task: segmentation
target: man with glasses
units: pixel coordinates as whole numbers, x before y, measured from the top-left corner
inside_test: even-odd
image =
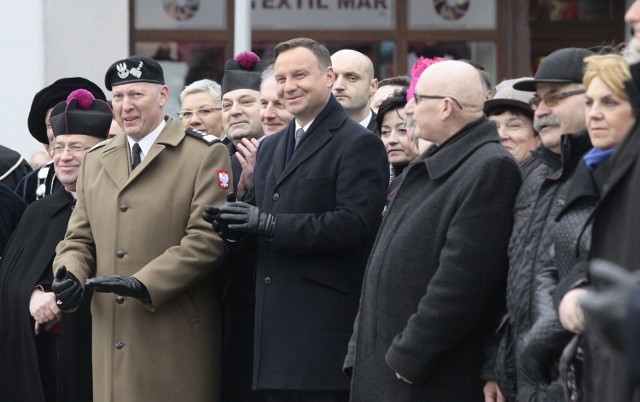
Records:
[[[29,206],[8,245],[0,267],[0,320],[3,330],[0,346],[0,375],[4,384],[0,387],[0,400],[41,401],[90,401],[92,397],[91,356],[91,321],[88,296],[75,313],[63,316],[51,288],[53,277],[52,265],[56,246],[64,237],[69,219],[76,204],[76,185],[86,151],[107,138],[112,120],[112,110],[106,102],[95,98],[88,90],[80,89],[69,93],[69,98],[50,109],[50,127],[54,140],[49,148],[57,178],[61,186],[49,195]]]
[[[462,61],[442,61],[429,66],[420,76],[415,91],[404,110],[418,125],[417,135],[434,144],[406,167],[395,197],[389,206],[367,265],[359,311],[345,364],[346,371],[352,369],[351,402],[388,401],[478,401],[482,396],[481,370],[484,362],[484,343],[491,333],[502,297],[507,268],[507,247],[512,225],[513,203],[521,182],[520,170],[516,162],[501,145],[496,126],[483,115],[485,93],[476,68]]]
[[[190,127],[197,130],[217,137],[222,139],[223,135],[222,122],[222,118],[219,104],[221,93],[220,85],[214,81],[207,79],[203,79],[190,84],[180,93],[180,109],[178,115],[182,122],[182,127],[186,129]]]
[[[539,319],[549,316],[549,309],[554,309],[551,294],[557,282],[544,268],[552,264],[553,253],[550,249],[556,216],[563,205],[569,182],[582,155],[592,147],[585,126],[585,91],[582,84],[583,74],[583,58],[593,54],[590,50],[575,48],[559,49],[544,58],[533,79],[518,81],[513,89],[536,92],[529,104],[534,111],[534,127],[539,134],[542,145],[532,154],[540,163],[526,178],[518,195],[516,203],[514,226],[509,247],[509,271],[507,287],[507,302],[508,316],[505,320],[496,364],[498,385],[507,400],[531,400],[560,401],[564,397],[557,377],[557,365],[564,344],[555,345],[555,353],[536,353],[537,345],[545,344],[548,351],[547,339],[555,330],[562,331],[559,321],[550,323]],[[536,373],[545,373],[545,378]]]

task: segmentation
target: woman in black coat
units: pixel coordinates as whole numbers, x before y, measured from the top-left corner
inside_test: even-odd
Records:
[[[586,90],[586,125],[594,148],[583,157],[570,184],[564,206],[556,219],[558,224],[554,233],[554,266],[548,270],[549,275],[557,275],[559,283],[554,292],[556,304],[559,304],[559,319],[566,331],[547,331],[547,339],[542,339],[538,348],[531,348],[522,363],[528,364],[531,372],[543,378],[548,376],[551,369],[542,360],[557,361],[560,357],[557,353],[546,359],[551,352],[542,345],[563,339],[565,344],[571,337],[569,331],[580,334],[585,330],[578,301],[585,291],[582,287],[586,281],[586,266],[591,244],[591,217],[597,205],[611,167],[611,156],[635,121],[629,99],[624,90],[624,82],[630,78],[629,68],[619,54],[591,56],[585,59],[584,83]],[[572,401],[589,399],[592,382],[588,377],[582,378],[583,363],[581,358],[585,347],[584,340],[580,337],[571,342],[560,364],[561,377],[567,398]],[[555,321],[557,317],[548,317],[548,321]]]

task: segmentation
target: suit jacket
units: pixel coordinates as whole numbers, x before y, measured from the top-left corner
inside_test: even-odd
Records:
[[[380,222],[389,177],[386,153],[382,141],[351,119],[331,94],[329,101],[313,122],[287,163],[287,153],[293,143],[295,120],[284,130],[265,139],[259,148],[254,176],[255,186],[246,199],[276,217],[275,232],[272,239],[257,238],[256,297],[253,387],[257,389],[346,390],[350,385],[341,370],[360,294],[362,277],[371,245]]]
[[[30,295],[37,284],[52,280],[53,273],[51,267],[57,244],[63,239],[72,210],[72,197],[61,188],[53,194],[30,205],[6,248],[6,253],[0,265],[0,375],[2,381],[0,388],[0,401],[45,401],[45,390],[43,386],[43,373],[39,367],[42,357],[38,353],[47,348],[45,339],[49,334],[34,335],[34,321],[29,312]],[[46,350],[54,355],[58,352],[57,371],[57,401],[89,402],[92,396],[91,363],[91,323],[88,298],[75,313],[64,315],[61,327],[59,350]]]
[[[380,135],[380,131],[376,121],[377,115],[376,113],[372,111],[372,116],[367,127],[367,129],[374,133],[378,135]]]
[[[119,136],[87,152],[78,180],[78,201],[64,239],[58,247],[54,268],[65,265],[83,284],[88,277],[118,274],[137,278],[149,291],[153,305],[146,306],[136,299],[128,299],[109,293],[96,293],[92,300],[93,336],[94,399],[98,401],[157,401],[162,400],[217,401],[219,384],[220,324],[218,300],[211,274],[221,262],[225,251],[224,243],[201,217],[205,204],[222,205],[231,183],[228,149],[217,141],[211,145],[186,133],[175,119],[166,116],[167,124],[143,161],[135,170],[130,171],[129,147],[125,135]]]
[[[507,246],[512,225],[512,207],[521,182],[520,170],[516,162],[502,147],[494,124],[484,117],[464,128],[439,147],[432,147],[407,167],[397,193],[389,207],[369,259],[360,305],[346,367],[353,365],[351,401],[378,401],[391,402],[414,401],[484,401],[480,374],[484,359],[484,343],[494,328],[494,319],[502,302],[508,265]],[[396,371],[414,383],[408,384],[396,379]]]

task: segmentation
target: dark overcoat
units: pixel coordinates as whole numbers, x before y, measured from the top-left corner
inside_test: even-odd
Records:
[[[388,210],[369,259],[358,316],[348,355],[353,363],[351,400],[355,402],[385,401],[389,402],[416,401],[484,401],[480,373],[484,358],[484,345],[495,324],[505,285],[508,264],[507,246],[512,226],[513,203],[521,183],[521,174],[517,163],[500,144],[495,124],[484,117],[463,128],[439,147],[432,147],[407,167],[398,191]],[[396,372],[411,381],[411,385],[395,378]]]
[[[63,239],[72,210],[72,197],[62,187],[53,194],[29,205],[6,249],[6,253],[0,265],[0,379],[0,401],[45,401],[39,364],[37,343],[48,334],[34,335],[34,321],[29,312],[29,303],[31,294],[36,285],[52,278],[53,272],[51,266],[58,242]],[[76,312],[64,315],[61,327],[57,373],[57,401],[71,401],[84,402],[92,400],[91,373],[91,320],[88,296]]]
[[[288,128],[265,139],[259,148],[254,177],[254,192],[249,192],[247,200],[277,217],[273,239],[257,238],[255,337],[253,387],[259,389],[347,390],[350,384],[341,370],[357,308],[366,261],[381,219],[389,177],[387,157],[382,142],[368,130],[351,120],[332,94],[327,104],[310,126],[298,147],[287,162],[287,152],[292,149],[296,121],[290,122]]]
[[[640,210],[637,203],[640,198],[640,120],[637,120],[627,136],[619,146],[611,161],[611,169],[609,178],[602,190],[601,201],[596,210],[592,232],[591,258],[605,259],[631,271],[640,270]],[[628,358],[637,363],[639,356],[616,357],[591,342],[585,357],[587,371],[585,375],[586,387],[586,396],[588,401],[640,401],[640,390],[632,391],[633,387],[627,380]],[[637,118],[640,112],[640,64],[635,64],[630,67],[633,80],[627,82],[625,87]],[[587,327],[587,341],[590,334]]]

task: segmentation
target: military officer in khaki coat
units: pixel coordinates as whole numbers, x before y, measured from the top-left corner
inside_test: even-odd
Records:
[[[72,310],[78,303],[87,287],[93,288],[92,311],[93,338],[92,343],[94,401],[218,401],[220,344],[219,309],[211,274],[223,259],[225,247],[222,241],[202,218],[205,203],[223,204],[230,186],[229,154],[225,146],[214,137],[181,127],[181,123],[163,113],[169,95],[161,66],[150,58],[133,56],[115,63],[106,72],[105,85],[111,91],[115,117],[126,133],[95,147],[87,153],[78,180],[78,200],[64,239],[58,246],[54,266],[57,270],[52,287],[62,310]]]

